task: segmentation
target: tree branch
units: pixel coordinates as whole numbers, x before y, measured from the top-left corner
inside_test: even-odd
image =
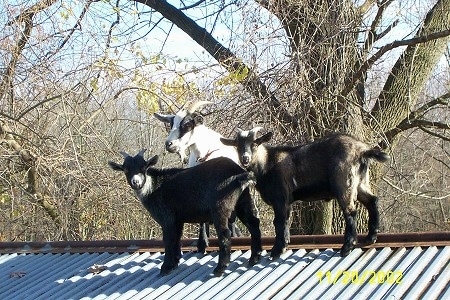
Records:
[[[413,128],[418,127],[422,130],[434,136],[436,136],[445,140],[449,139],[425,129],[425,127],[429,127],[443,129],[450,129],[450,124],[443,123],[417,119],[425,116],[423,115],[433,107],[437,105],[449,105],[450,92],[430,101],[426,103],[414,111],[412,112],[395,127],[389,130],[384,133],[385,139],[378,144],[382,149],[386,149],[398,134],[406,130]]]
[[[6,67],[6,71],[2,78],[2,82],[0,84],[0,101],[7,94],[7,90],[11,85],[12,81],[15,71],[17,63],[22,52],[31,35],[31,32],[33,28],[33,16],[57,2],[57,0],[44,0],[39,2],[27,9],[21,13],[13,20],[9,21],[6,25],[11,26],[16,22],[20,24],[24,24],[24,28],[20,35],[20,37],[12,51],[11,55],[11,59]],[[11,101],[11,109],[10,113],[13,114],[13,106]]]
[[[70,39],[78,27],[81,31],[81,22],[86,14],[90,5],[94,2],[98,1],[96,0],[89,0],[91,1],[87,1],[83,8],[83,9],[78,18],[76,22],[75,26],[72,27],[69,32],[64,39],[56,49],[48,53],[47,52],[47,57],[52,57],[50,56],[54,55],[60,51],[66,44]]]
[[[36,164],[36,157],[29,151],[23,148],[19,143],[14,137],[12,132],[7,124],[0,119],[0,143],[5,143],[17,153],[21,161],[25,164],[26,168],[27,180],[27,186],[26,191],[33,200],[41,206],[52,219],[56,226],[60,226],[61,224],[58,212],[55,206],[45,199],[45,196],[38,192],[38,178]]]
[[[341,93],[342,96],[347,96],[353,89],[362,76],[377,60],[381,58],[384,54],[393,49],[403,46],[407,46],[416,45],[421,43],[425,43],[433,40],[450,36],[450,29],[449,29],[433,33],[423,36],[399,41],[395,41],[384,46],[364,63],[360,66],[358,70],[351,75],[345,84],[345,88]]]
[[[434,132],[430,130],[429,130],[423,126],[418,126],[419,129],[430,135],[446,141],[449,141],[450,143],[450,138],[440,134]],[[446,124],[438,123],[433,123],[433,127],[435,127],[443,129],[450,129],[450,126]]]
[[[180,28],[202,47],[230,73],[240,72],[244,70],[248,71],[248,75],[244,79],[240,81],[246,89],[258,99],[265,101],[268,100],[271,107],[275,113],[279,115],[280,119],[291,126],[295,129],[299,126],[297,119],[292,116],[285,108],[283,108],[281,103],[253,71],[253,70],[241,61],[232,51],[221,44],[209,33],[181,11],[170,4],[166,1],[162,0],[132,0],[145,5],[157,11],[167,19]]]
[[[393,1],[394,0],[388,0],[380,4],[378,4],[378,9],[373,21],[370,27],[367,38],[364,44],[364,51],[367,52],[371,49],[373,44],[381,37],[378,33],[377,35],[376,29],[379,25],[382,19],[383,14],[385,10]]]
[[[450,197],[450,194],[449,194],[442,196],[434,197],[436,196],[429,196],[424,193],[426,192],[421,192],[407,191],[401,188],[393,183],[389,180],[387,178],[383,177],[382,180],[395,189],[403,193],[404,194],[410,195],[415,197],[419,197],[427,199],[438,200],[444,200]]]
[[[17,16],[14,20],[10,21],[5,25],[10,26],[14,23],[14,21],[21,23],[24,21],[30,20],[33,16],[33,15],[38,13],[53,5],[54,3],[59,2],[56,0],[43,0],[38,2],[30,7],[26,9]]]

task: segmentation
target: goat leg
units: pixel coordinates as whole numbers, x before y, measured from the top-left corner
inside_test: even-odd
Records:
[[[184,223],[179,223],[173,224],[167,223],[166,226],[163,226],[163,240],[165,248],[165,252],[164,261],[161,267],[160,273],[162,276],[167,275],[178,266],[179,261],[181,257],[181,239],[183,228]]]
[[[288,223],[289,209],[287,208],[281,208],[274,206],[274,211],[275,217],[273,222],[274,224],[276,237],[275,238],[275,243],[271,251],[271,257],[274,259],[278,258],[281,254],[285,252],[289,241]]]
[[[379,231],[379,217],[378,202],[378,198],[367,191],[359,188],[358,193],[358,200],[364,205],[368,212],[368,233],[364,241],[365,244],[371,244],[375,243],[377,239],[377,235]]]
[[[200,253],[204,254],[209,243],[208,239],[209,233],[209,224],[205,223],[200,223],[199,226],[199,234],[197,244],[197,252]]]
[[[357,243],[356,227],[355,220],[356,215],[356,211],[352,211],[351,213],[345,212],[344,211],[345,225],[346,223],[344,238],[344,243],[341,249],[340,253],[341,257],[343,257],[347,256]]]
[[[258,212],[256,207],[254,203],[250,197],[247,201],[238,201],[236,208],[236,212],[237,216],[246,227],[250,233],[251,237],[251,256],[248,263],[250,267],[258,263],[261,257],[262,250],[262,246],[260,226],[260,221],[258,217]]]
[[[368,206],[367,207],[369,216],[368,221],[368,234],[365,239],[366,244],[371,244],[375,243],[377,239],[377,235],[379,231],[379,214],[378,207],[377,202],[378,204],[378,198],[374,196],[371,197],[370,205]]]
[[[214,276],[218,277],[222,276],[230,262],[231,256],[231,232],[228,228],[228,226],[223,227],[225,228],[219,228],[217,225],[217,231],[219,243],[219,255],[218,264],[216,268],[214,270]]]

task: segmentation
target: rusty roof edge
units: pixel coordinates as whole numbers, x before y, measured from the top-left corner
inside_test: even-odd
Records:
[[[64,241],[30,242],[0,242],[0,253],[56,253],[107,252],[160,252],[164,250],[163,240],[157,239],[149,240],[106,240],[84,241]],[[444,231],[442,232],[420,232],[398,233],[380,233],[376,243],[371,245],[358,244],[357,247],[367,247],[371,248],[388,247],[441,246],[446,246],[450,245],[450,231]],[[294,249],[310,249],[341,248],[343,241],[343,235],[337,234],[335,235],[297,235],[291,236],[289,248]],[[232,239],[232,248],[243,250],[250,248],[250,237],[236,237]],[[183,250],[195,250],[196,239],[182,239]],[[262,242],[264,249],[270,249],[274,243],[275,237],[263,237]],[[208,250],[216,250],[218,247],[218,240],[212,237],[209,241],[209,246]],[[358,235],[359,240],[363,240],[364,235]]]

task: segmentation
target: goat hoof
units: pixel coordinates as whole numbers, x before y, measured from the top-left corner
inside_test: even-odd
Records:
[[[375,234],[373,235],[367,235],[364,240],[364,243],[367,244],[373,244],[375,243],[377,239],[377,235]]]
[[[160,275],[163,276],[170,274],[177,266],[168,266],[163,264],[160,271]]]
[[[226,267],[224,266],[217,266],[214,270],[214,272],[213,273],[215,277],[220,277],[224,274]]]
[[[174,268],[170,269],[161,269],[160,271],[160,275],[163,276],[169,275],[174,269]]]
[[[285,252],[287,248],[285,247],[280,249],[274,248],[272,248],[270,257],[273,259],[277,259],[278,258]]]
[[[350,245],[344,244],[341,249],[340,252],[340,256],[342,257],[346,257],[351,251],[354,248],[353,245]]]
[[[250,265],[248,266],[253,266],[259,262],[261,257],[261,254],[256,254],[258,255],[252,255],[249,260],[248,264]]]

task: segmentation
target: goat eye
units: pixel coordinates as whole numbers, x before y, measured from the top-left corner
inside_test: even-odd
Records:
[[[187,123],[182,124],[181,128],[186,129],[193,127],[192,126],[191,122],[187,122]]]
[[[189,122],[182,124],[180,127],[180,136],[181,136],[187,133],[193,129],[193,124],[190,122]]]

